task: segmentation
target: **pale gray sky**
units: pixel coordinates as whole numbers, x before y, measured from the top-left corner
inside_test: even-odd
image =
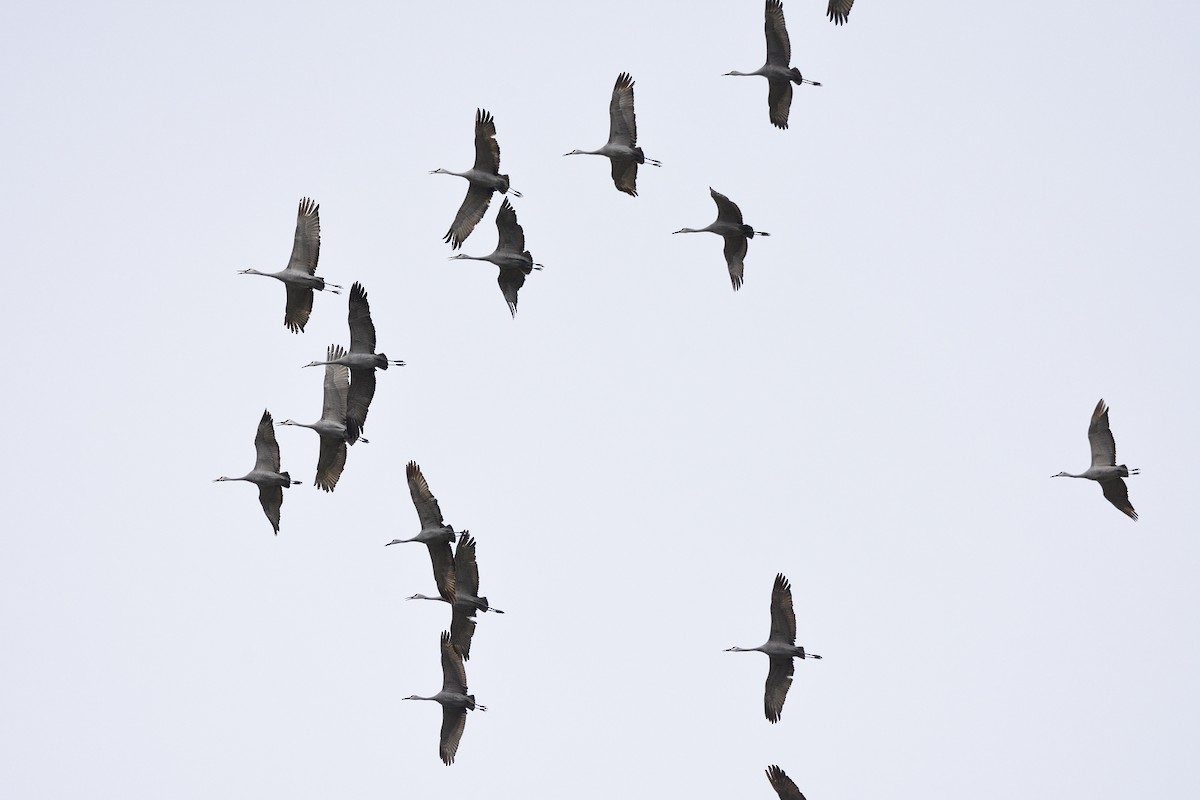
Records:
[[[1191,3],[894,3],[860,0],[844,28],[826,21],[823,0],[785,2],[796,67],[825,86],[797,88],[789,132],[769,126],[764,79],[721,77],[763,63],[763,2],[608,2],[604,6],[539,2],[380,3],[22,4],[1,17],[6,289],[0,321],[14,364],[7,395],[6,532],[0,567],[0,784],[12,798],[547,797],[773,797],[762,769],[778,762],[810,798],[1194,798],[1200,789],[1195,490],[1197,120],[1199,10]],[[209,481],[248,470],[261,411],[312,422],[320,413],[321,372],[299,368],[347,338],[345,296],[318,295],[306,334],[284,330],[282,286],[235,270],[285,266],[299,200],[307,194],[321,203],[323,276],[369,289],[381,350],[410,364],[382,375],[366,431],[333,496],[311,487],[318,438],[306,430],[280,429],[283,467],[310,484],[286,492],[281,535],[273,537],[251,486]],[[441,687],[437,644],[448,610],[402,598],[434,588],[424,548],[382,546],[417,529],[403,474],[408,459],[419,461],[450,523],[477,536],[483,590],[507,615],[481,617],[467,676],[488,713],[472,713],[453,768],[437,760],[438,706],[399,700]],[[475,108],[491,110],[529,249],[548,268],[529,277],[513,321],[486,263],[451,263],[443,241],[467,183],[427,172],[470,166]],[[762,718],[766,657],[721,651],[764,641],[774,573],[792,579],[801,642],[826,660],[800,663],[780,725]],[[608,96],[619,71],[635,76],[640,144],[665,167],[642,169],[637,200],[615,191],[604,159],[560,155],[606,141]],[[1093,483],[1048,478],[1087,467],[1087,420],[1098,398],[1109,400],[1119,459],[1144,471],[1129,483],[1138,523],[1109,506]],[[751,241],[742,291],[732,293],[717,236],[670,236],[714,218],[711,185],[773,237]],[[491,252],[498,199],[462,251]]]

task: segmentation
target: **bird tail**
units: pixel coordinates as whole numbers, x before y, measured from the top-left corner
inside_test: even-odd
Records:
[[[387,370],[389,366],[389,361],[384,353],[376,354],[375,361],[375,366],[380,369]]]

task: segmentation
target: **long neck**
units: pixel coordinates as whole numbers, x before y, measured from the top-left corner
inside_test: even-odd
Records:
[[[289,420],[285,420],[279,423],[281,425],[286,425],[302,427],[313,429],[317,428],[315,424],[310,424],[300,423],[295,421]]]

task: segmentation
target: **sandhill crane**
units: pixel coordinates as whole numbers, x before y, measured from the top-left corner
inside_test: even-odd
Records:
[[[309,198],[301,198],[299,205],[293,250],[286,269],[273,273],[266,273],[251,269],[240,270],[239,274],[261,275],[276,278],[284,283],[286,289],[285,326],[294,333],[302,332],[311,314],[314,290],[340,293],[341,286],[326,283],[324,279],[315,275],[319,255],[320,237],[319,206]]]
[[[459,533],[459,538],[454,554],[455,598],[453,602],[452,619],[450,632],[452,641],[465,660],[469,660],[471,642],[476,626],[474,618],[477,611],[503,613],[500,609],[491,607],[487,598],[479,596],[479,578],[475,547],[475,541],[468,531]],[[418,593],[407,599],[421,599],[448,602],[442,596],[432,597]]]
[[[1061,472],[1051,477],[1064,477],[1083,478],[1097,481],[1100,485],[1104,496],[1118,509],[1134,520],[1138,520],[1138,515],[1129,500],[1127,487],[1122,478],[1139,474],[1139,469],[1130,469],[1124,464],[1116,465],[1115,441],[1109,427],[1108,408],[1104,400],[1100,399],[1092,415],[1088,430],[1088,437],[1092,456],[1091,467],[1081,474]]]
[[[459,248],[482,218],[487,209],[494,191],[504,194],[510,193],[520,198],[521,193],[510,189],[508,175],[499,174],[500,151],[496,138],[495,124],[492,115],[484,109],[477,109],[475,124],[475,146],[476,154],[474,166],[465,172],[459,173],[439,168],[431,171],[431,174],[445,174],[463,177],[469,181],[469,189],[444,240],[455,249]]]
[[[775,790],[780,800],[806,800],[796,785],[778,765],[772,765],[767,768],[766,772],[768,779]]]
[[[772,723],[778,722],[794,672],[793,657],[821,659],[819,655],[807,653],[803,647],[795,645],[796,627],[790,584],[782,574],[777,574],[772,591],[770,610],[771,614],[771,627],[768,642],[753,648],[730,647],[726,652],[743,652],[758,651],[768,654],[770,661],[769,673],[765,684],[764,708],[766,717]]]
[[[630,74],[622,72],[616,79],[609,107],[610,129],[608,142],[601,148],[593,151],[574,150],[563,155],[590,154],[605,156],[610,159],[614,185],[620,191],[636,197],[637,164],[645,163],[661,167],[661,161],[646,158],[641,147],[637,146],[636,119],[634,105],[634,82]]]
[[[710,192],[718,210],[717,220],[702,229],[683,228],[673,233],[711,232],[721,235],[725,241],[724,254],[734,290],[738,290],[743,282],[744,260],[748,247],[748,239],[756,236],[770,236],[768,232],[754,230],[751,226],[743,224],[742,214],[739,207],[722,194],[717,192],[710,187]]]
[[[733,71],[724,74],[734,76],[748,76],[761,75],[769,80],[768,106],[771,123],[781,129],[787,129],[793,92],[791,84],[821,86],[820,83],[803,78],[799,70],[790,66],[791,52],[789,37],[786,28],[781,0],[766,0],[765,11],[765,31],[767,50],[766,63],[756,71],[749,73]]]
[[[347,416],[347,403],[350,381],[348,368],[342,364],[328,363],[325,368],[322,415],[316,423],[304,424],[288,419],[278,424],[310,428],[317,432],[320,438],[320,447],[316,475],[315,485],[327,492],[333,492],[344,468],[347,456],[347,444],[355,443],[346,424]],[[332,361],[345,356],[345,349],[336,345],[330,345],[327,349],[327,360]]]
[[[443,631],[440,642],[443,677],[442,690],[433,696],[427,697],[413,695],[402,699],[409,700],[429,700],[438,702],[442,705],[443,717],[439,740],[439,755],[446,766],[453,763],[465,726],[467,710],[487,711],[487,707],[476,703],[474,695],[468,693],[466,675],[462,657],[452,643],[450,633]]]
[[[533,269],[541,270],[543,265],[534,263],[531,254],[526,250],[523,229],[518,222],[514,208],[506,196],[496,216],[496,224],[498,232],[498,244],[491,254],[477,257],[464,254],[458,254],[450,257],[451,260],[477,260],[488,261],[499,267],[498,283],[514,319],[517,308],[518,292]]]
[[[272,418],[266,409],[259,423],[255,439],[256,459],[254,470],[241,477],[219,477],[213,482],[232,481],[247,481],[258,485],[260,503],[276,534],[279,532],[281,507],[283,498],[282,489],[300,483],[291,479],[289,473],[280,471],[280,451],[275,437]]]
[[[829,0],[827,11],[828,18],[836,25],[841,25],[847,22],[854,0]]]
[[[348,304],[348,321],[350,332],[350,350],[338,358],[325,361],[315,361],[303,366],[308,367],[336,364],[349,367],[352,379],[349,390],[347,415],[348,441],[352,443],[360,437],[376,387],[375,369],[387,370],[389,365],[404,366],[405,362],[401,360],[389,360],[385,354],[375,354],[376,332],[372,321],[366,291],[357,281],[351,288]]]
[[[411,496],[422,528],[416,536],[408,539],[394,539],[386,545],[401,543],[418,542],[426,544],[430,555],[436,584],[440,594],[447,602],[454,603],[456,595],[456,584],[455,567],[450,545],[455,540],[456,534],[452,527],[445,524],[438,502],[432,493],[420,468],[413,460],[406,465],[406,476]]]

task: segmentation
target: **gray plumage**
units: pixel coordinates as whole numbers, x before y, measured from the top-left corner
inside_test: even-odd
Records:
[[[525,279],[534,269],[542,270],[543,265],[535,263],[531,255],[525,248],[525,240],[522,226],[518,222],[515,210],[506,196],[496,216],[496,225],[498,232],[498,244],[491,254],[480,256],[458,254],[450,257],[451,260],[476,260],[487,261],[499,267],[498,283],[511,314],[515,318],[517,307],[519,289],[524,285]]]
[[[417,512],[421,528],[417,535],[408,539],[394,539],[386,545],[401,543],[418,542],[426,544],[431,560],[435,581],[440,594],[447,602],[455,603],[456,583],[454,560],[450,545],[457,537],[453,527],[445,524],[438,502],[432,493],[420,468],[415,462],[411,461],[406,465],[406,475],[411,497]]]
[[[292,481],[289,474],[280,470],[280,452],[275,436],[272,418],[269,412],[265,410],[258,426],[255,439],[256,461],[252,471],[241,477],[219,477],[213,482],[232,481],[245,481],[253,483],[258,486],[260,503],[276,535],[279,533],[281,508],[283,498],[282,489],[301,482]]]
[[[842,25],[846,23],[855,0],[829,0],[827,11],[828,18],[836,25]]]
[[[765,11],[765,34],[767,51],[765,64],[756,71],[749,73],[733,71],[724,74],[732,76],[750,76],[759,75],[767,78],[769,83],[768,105],[770,122],[780,129],[787,129],[793,92],[791,84],[820,86],[820,83],[803,78],[799,70],[790,66],[791,47],[780,0],[766,0]]]
[[[592,151],[574,150],[563,155],[590,154],[605,156],[610,160],[614,185],[619,191],[637,197],[636,181],[638,165],[645,163],[661,167],[661,161],[645,158],[642,148],[637,145],[636,116],[634,106],[634,82],[630,74],[622,72],[617,78],[612,93],[609,110],[610,128],[608,141],[603,147]]]
[[[767,768],[766,773],[769,781],[781,800],[806,800],[796,785],[778,765],[772,765]]]
[[[790,584],[782,574],[777,574],[773,587],[770,606],[771,620],[770,636],[765,644],[751,648],[730,647],[726,652],[742,652],[759,651],[768,655],[770,662],[768,676],[765,683],[764,708],[766,717],[772,724],[779,721],[794,672],[793,658],[822,659],[820,655],[807,653],[803,647],[795,645],[796,633],[796,624]]]
[[[282,421],[280,425],[305,427],[315,431],[320,436],[320,444],[315,485],[327,492],[334,491],[347,460],[347,445],[355,442],[347,424],[347,407],[350,383],[349,369],[342,364],[326,363],[324,377],[322,415],[316,423],[310,424],[299,423],[289,419]],[[330,345],[327,349],[328,362],[344,357],[347,351],[337,345]]]
[[[463,658],[451,642],[450,632],[442,632],[440,642],[443,683],[442,690],[433,696],[426,697],[413,695],[403,699],[408,700],[431,700],[442,704],[443,718],[439,739],[439,756],[446,765],[452,765],[465,728],[467,710],[487,711],[486,706],[476,703],[474,695],[469,694]]]
[[[311,313],[313,302],[313,291],[327,290],[336,294],[343,287],[328,283],[322,278],[315,275],[319,256],[320,236],[319,205],[309,198],[302,198],[299,204],[293,249],[286,269],[273,273],[266,273],[253,269],[240,270],[239,274],[261,275],[275,278],[284,283],[287,295],[284,324],[291,332],[298,333],[303,331]]]
[[[510,192],[520,198],[521,193],[510,188],[508,175],[499,173],[500,149],[496,140],[496,130],[493,116],[485,109],[477,109],[475,121],[475,161],[472,169],[459,173],[439,168],[431,171],[431,174],[447,174],[466,178],[469,183],[468,191],[444,240],[455,249],[459,248],[483,217],[495,191],[505,194]]]
[[[1068,477],[1089,479],[1099,483],[1103,494],[1113,505],[1136,522],[1138,515],[1129,500],[1127,487],[1123,478],[1140,473],[1139,469],[1130,469],[1125,464],[1117,465],[1115,442],[1109,426],[1108,407],[1103,399],[1099,400],[1089,423],[1088,436],[1091,453],[1091,467],[1081,474],[1062,472],[1051,477]]]
[[[743,283],[744,267],[744,259],[748,249],[748,239],[758,236],[771,236],[766,231],[757,231],[744,223],[740,208],[727,197],[710,187],[710,193],[718,209],[717,219],[704,228],[699,229],[683,228],[673,233],[713,232],[723,237],[724,243],[724,254],[733,288],[736,292]]]
[[[350,350],[337,358],[311,362],[304,367],[310,367],[335,364],[350,368],[351,381],[347,397],[347,415],[348,441],[352,443],[360,438],[376,387],[375,370],[388,370],[389,365],[404,366],[405,362],[401,360],[389,360],[385,354],[375,353],[376,335],[366,291],[359,282],[352,284],[348,302],[348,322],[350,333]]]
[[[474,618],[477,612],[505,613],[499,609],[491,606],[487,597],[479,596],[479,577],[474,538],[466,531],[462,531],[454,551],[454,600],[452,606],[451,639],[465,660],[469,660],[471,643],[476,625]],[[418,593],[407,599],[421,599],[448,602],[443,596],[432,597]]]

